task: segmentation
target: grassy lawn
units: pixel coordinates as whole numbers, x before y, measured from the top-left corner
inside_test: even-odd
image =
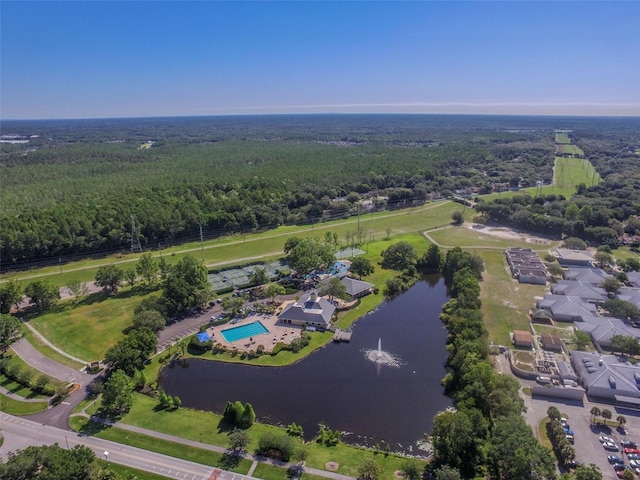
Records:
[[[61,380],[57,379],[44,374],[27,363],[21,358],[10,348],[8,351],[4,353],[4,358],[8,358],[11,365],[15,364],[19,365],[20,371],[23,372],[29,372],[30,377],[35,380],[44,375],[48,379],[49,383],[57,387],[66,383]]]
[[[571,141],[566,133],[556,133],[555,136],[555,143],[560,144],[569,144],[572,142]]]
[[[24,337],[34,348],[47,357],[67,367],[79,370],[81,368],[85,366],[85,365],[75,361],[66,356],[61,354],[41,341],[27,328],[23,328]]]
[[[47,401],[39,402],[24,402],[16,400],[3,394],[0,394],[0,410],[8,414],[17,416],[28,415],[40,412],[46,410],[48,405]]]
[[[509,332],[515,329],[520,330],[528,330],[529,319],[528,310],[535,306],[534,296],[543,296],[546,290],[546,286],[520,284],[511,278],[504,255],[501,251],[485,251],[481,253],[485,265],[485,270],[481,284],[481,292],[482,310],[486,327],[489,333],[489,339],[499,344],[510,345]]]
[[[547,432],[547,425],[551,419],[545,417],[538,425],[538,430],[540,442],[542,445],[552,449],[552,444],[548,437]]]
[[[631,249],[631,247],[626,246],[624,247],[620,247],[612,250],[612,254],[616,260],[619,260],[631,258],[640,259],[640,255]]]
[[[14,395],[24,398],[30,398],[28,399],[38,398],[43,399],[47,397],[37,393],[31,389],[22,385],[16,381],[9,378],[3,374],[0,373],[0,385],[9,391]]]
[[[220,427],[221,416],[216,414],[183,408],[176,410],[156,410],[158,402],[143,395],[136,395],[132,409],[123,419],[125,423],[204,443],[226,447],[228,443],[228,431]],[[330,461],[334,461],[340,464],[339,473],[357,476],[357,469],[363,458],[375,455],[370,451],[364,450],[342,444],[334,447],[328,447],[310,441],[307,445],[307,465],[314,468],[325,469],[325,464]],[[385,456],[381,454],[375,456],[376,460],[380,463],[386,473],[383,478],[390,477],[402,464],[407,459],[393,455]],[[282,432],[283,430],[268,425],[256,423],[248,431],[252,440],[247,450],[252,451],[256,448],[258,440],[265,432]],[[133,442],[133,437],[130,433],[130,441],[132,445],[140,446]],[[75,416],[74,421],[78,422],[82,421]],[[308,431],[307,436],[312,433]]]
[[[101,293],[92,295],[83,303],[77,306],[69,302],[64,302],[49,312],[29,319],[30,323],[46,338],[61,349],[70,354],[87,361],[102,359],[107,349],[124,337],[123,330],[130,326],[132,321],[134,308],[148,295],[135,295],[130,290],[123,290],[116,295],[107,297]]]
[[[92,422],[85,418],[73,417],[72,427],[85,434],[131,446],[197,463],[214,467],[221,467],[234,472],[244,474],[248,472],[252,462],[244,459],[233,465],[226,461],[225,454],[169,441],[113,427],[107,427]]]

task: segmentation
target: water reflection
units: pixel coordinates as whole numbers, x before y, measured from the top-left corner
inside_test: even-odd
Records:
[[[255,367],[190,359],[188,368],[168,368],[163,371],[162,386],[169,395],[179,395],[185,407],[222,412],[227,402],[238,400],[252,403],[260,421],[285,425],[295,422],[303,426],[305,439],[312,439],[318,431],[318,424],[323,423],[330,428],[350,432],[344,438],[345,442],[369,445],[388,441],[393,449],[408,451],[431,429],[433,416],[451,404],[439,382],[445,374],[446,350],[446,331],[439,319],[442,305],[447,300],[445,284],[437,277],[429,277],[427,281],[419,282],[407,292],[360,319],[355,325],[351,343],[328,345],[297,364],[280,368]],[[380,337],[384,345],[383,352],[391,353],[400,361],[397,369],[371,360],[362,353],[372,349],[377,357],[377,347]]]

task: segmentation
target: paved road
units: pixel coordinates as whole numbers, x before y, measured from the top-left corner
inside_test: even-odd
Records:
[[[84,445],[91,449],[97,456],[119,464],[173,478],[188,480],[206,480],[218,478],[224,480],[239,480],[242,476],[228,472],[221,471],[215,472],[213,467],[200,465],[177,458],[167,456],[93,437],[82,437],[63,430],[5,414],[0,414],[0,425],[5,438],[4,443],[0,450],[0,456],[5,458],[9,452],[24,448],[30,445],[49,445],[57,443],[62,447],[71,448],[77,445]]]
[[[78,383],[82,385],[88,384],[91,380],[93,376],[87,374],[60,364],[48,358],[33,347],[27,340],[23,338],[12,344],[11,347],[17,355],[30,365],[39,371],[48,375],[67,382]]]

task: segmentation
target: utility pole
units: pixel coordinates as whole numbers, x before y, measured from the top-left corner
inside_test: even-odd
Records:
[[[203,233],[202,226],[200,223],[199,228],[201,244],[201,248],[202,256],[203,262],[204,260],[204,252],[203,237]]]
[[[138,234],[135,219],[135,217],[132,213],[131,218],[132,225],[131,238],[131,251],[133,252],[137,250],[138,251],[142,251],[141,243]]]

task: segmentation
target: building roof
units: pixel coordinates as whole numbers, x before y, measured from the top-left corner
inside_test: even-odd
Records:
[[[296,302],[290,304],[278,315],[278,319],[298,321],[306,323],[320,324],[329,325],[332,316],[336,309],[332,303],[322,297],[318,297],[314,292],[302,297]]]
[[[579,321],[586,316],[591,316],[597,314],[597,308],[594,304],[586,302],[579,297],[573,296],[561,295],[545,294],[545,296],[537,302],[537,307],[546,309],[550,311],[554,319],[563,318],[569,318],[573,321]]]
[[[197,334],[196,333],[197,340],[200,342],[206,342],[210,340],[210,337],[208,333],[206,332],[201,332]]]
[[[590,334],[594,341],[600,345],[605,346],[610,346],[611,338],[615,335],[631,336],[640,339],[640,330],[629,326],[623,321],[617,318],[593,316],[585,316],[582,322],[578,322],[574,325],[580,330]]]
[[[588,252],[584,250],[574,250],[570,249],[558,248],[556,251],[559,258],[570,261],[588,262],[592,262],[594,259],[592,255]]]
[[[589,394],[604,397],[626,396],[636,398],[640,397],[640,367],[631,364],[623,357],[612,355],[602,355],[586,352],[572,351],[571,356],[573,365]]]
[[[527,331],[514,330],[513,333],[513,339],[515,343],[530,343],[530,345],[533,341],[533,337],[531,333]]]
[[[355,296],[368,290],[373,289],[374,285],[368,282],[359,280],[346,276],[341,278],[341,282],[345,285],[347,293],[351,296]]]
[[[618,290],[616,297],[617,298],[624,301],[629,302],[639,307],[640,307],[640,288],[635,288],[623,287]]]
[[[551,286],[551,292],[554,294],[576,296],[588,301],[595,302],[605,302],[608,298],[604,289],[591,283],[571,280],[561,280]]]
[[[558,345],[562,348],[562,342],[559,336],[554,334],[546,333],[542,333],[541,338],[542,342],[546,348],[551,346]]]
[[[569,267],[563,277],[567,280],[573,280],[580,281],[584,283],[589,283],[597,285],[600,285],[605,278],[612,277],[608,274],[602,269],[591,268]]]
[[[636,288],[640,288],[640,272],[627,272],[628,281],[631,286]]]
[[[539,308],[532,310],[531,317],[533,318],[537,318],[552,319],[552,315],[551,314],[548,310],[540,308]]]

